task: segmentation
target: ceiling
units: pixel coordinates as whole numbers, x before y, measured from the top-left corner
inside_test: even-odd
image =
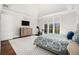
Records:
[[[11,4],[10,7],[11,9],[21,12],[34,16],[38,15],[39,16],[43,16],[49,14],[60,12],[66,10],[67,10],[67,6],[68,6],[70,5],[62,4]]]
[[[55,13],[66,10],[66,5],[62,5],[58,4],[54,5],[56,4],[51,4],[47,5],[39,5],[39,16],[41,16],[49,14]]]

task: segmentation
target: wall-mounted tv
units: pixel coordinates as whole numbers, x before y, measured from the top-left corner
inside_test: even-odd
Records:
[[[22,20],[22,26],[30,26],[30,22],[28,21],[26,21]]]

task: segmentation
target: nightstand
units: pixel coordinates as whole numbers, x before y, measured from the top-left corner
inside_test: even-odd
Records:
[[[75,42],[72,42],[68,44],[67,49],[71,56],[72,55],[79,55],[79,44]]]

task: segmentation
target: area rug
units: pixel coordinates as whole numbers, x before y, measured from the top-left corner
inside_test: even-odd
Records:
[[[19,55],[54,55],[54,54],[46,50],[41,48],[34,45],[33,44],[34,40],[38,37],[36,36],[28,36],[30,37],[26,37],[17,39],[9,40],[10,43],[12,47],[18,56]]]

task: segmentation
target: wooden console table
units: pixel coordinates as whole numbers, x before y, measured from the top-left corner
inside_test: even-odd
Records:
[[[20,28],[20,37],[24,37],[27,36],[32,35],[32,28]]]

